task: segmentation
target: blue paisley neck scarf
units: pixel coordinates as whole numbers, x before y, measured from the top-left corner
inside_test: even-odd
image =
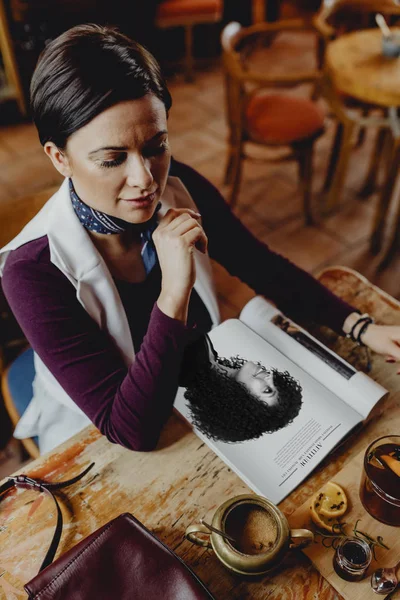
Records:
[[[153,240],[152,235],[158,224],[157,217],[157,213],[161,207],[161,203],[158,203],[154,214],[147,222],[138,224],[133,224],[123,220],[94,209],[83,202],[78,196],[75,190],[71,179],[69,179],[69,188],[71,201],[75,212],[80,222],[87,230],[107,235],[122,233],[130,229],[135,230],[140,233],[142,244],[141,254],[144,266],[148,275],[157,262],[157,255]]]

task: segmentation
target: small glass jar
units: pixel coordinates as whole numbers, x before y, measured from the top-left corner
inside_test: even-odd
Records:
[[[347,581],[359,581],[363,579],[370,564],[372,559],[372,552],[369,544],[365,541],[356,537],[345,537],[340,540],[333,559],[333,565],[336,573],[343,579]]]

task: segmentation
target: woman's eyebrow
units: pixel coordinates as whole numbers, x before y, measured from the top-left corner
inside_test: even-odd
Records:
[[[266,368],[262,366],[260,366],[253,375],[254,378],[258,376],[261,373],[266,371]]]
[[[99,152],[104,151],[124,151],[128,150],[128,146],[104,146],[106,147],[101,147],[89,152],[89,156],[91,156]],[[164,135],[165,135],[169,132],[166,130],[162,130],[158,132],[155,135],[144,143],[147,145],[155,141]]]

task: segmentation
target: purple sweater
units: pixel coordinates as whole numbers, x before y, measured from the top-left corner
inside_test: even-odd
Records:
[[[192,292],[187,326],[165,315],[156,305],[161,285],[161,272],[157,265],[143,283],[116,282],[128,318],[137,358],[127,369],[119,352],[106,332],[102,331],[78,302],[75,289],[61,272],[51,263],[47,236],[28,243],[12,252],[7,261],[2,281],[3,289],[12,310],[32,347],[66,392],[109,440],[135,450],[150,450],[155,447],[162,427],[170,414],[178,385],[180,368],[185,347],[196,335],[211,328],[211,318],[196,292]],[[202,216],[203,225],[209,240],[209,255],[256,291],[275,302],[284,313],[295,319],[304,319],[327,325],[339,333],[346,318],[355,309],[338,298],[307,273],[272,251],[252,235],[232,213],[217,189],[190,167],[173,160],[170,174],[179,177],[190,192]]]

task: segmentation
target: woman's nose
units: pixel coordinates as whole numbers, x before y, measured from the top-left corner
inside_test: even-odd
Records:
[[[146,160],[142,157],[139,157],[129,162],[128,169],[127,180],[126,182],[129,187],[134,187],[138,188],[142,191],[145,191],[151,188],[153,181],[153,177],[151,171],[150,166]]]

